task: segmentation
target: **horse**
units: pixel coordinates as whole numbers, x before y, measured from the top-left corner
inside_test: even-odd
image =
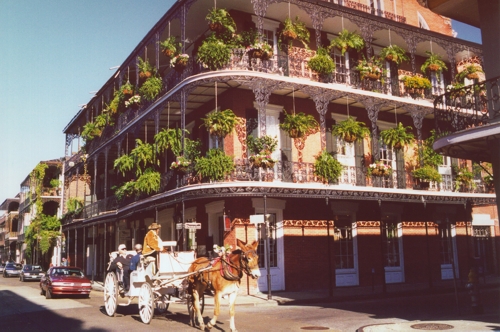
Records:
[[[235,303],[243,272],[255,279],[260,276],[257,251],[258,242],[256,241],[249,245],[241,240],[237,239],[237,246],[241,249],[238,249],[229,254],[220,256],[212,261],[205,257],[200,257],[193,262],[188,271],[190,273],[198,271],[201,272],[191,274],[189,278],[189,291],[194,309],[194,315],[197,319],[200,329],[205,331],[205,324],[201,312],[199,299],[201,294],[208,288],[214,291],[214,316],[206,326],[209,329],[216,325],[217,319],[220,313],[220,302],[223,297],[229,296],[230,331],[237,332],[234,321],[235,309]]]

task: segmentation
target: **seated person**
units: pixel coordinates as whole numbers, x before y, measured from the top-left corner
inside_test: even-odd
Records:
[[[118,248],[119,253],[117,257],[112,261],[107,271],[115,271],[118,269],[122,271],[123,281],[123,287],[125,292],[128,292],[130,283],[130,262],[133,255],[127,254],[127,250],[125,244],[120,244]]]
[[[148,228],[149,230],[145,237],[144,242],[142,255],[145,257],[146,262],[153,263],[157,260],[157,253],[165,250],[160,246],[162,242],[161,238],[159,237],[158,233],[161,227],[162,226],[156,223],[152,223]],[[156,273],[154,264],[152,269],[153,274]]]

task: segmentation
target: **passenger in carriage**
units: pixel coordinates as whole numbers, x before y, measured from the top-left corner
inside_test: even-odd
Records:
[[[156,223],[152,223],[148,228],[149,230],[144,239],[143,251],[142,253],[147,263],[153,263],[157,262],[158,252],[166,251],[161,246],[162,241],[158,234],[161,227],[162,226]],[[153,269],[152,271],[154,275],[156,268],[153,264]]]
[[[134,271],[137,270],[137,266],[139,263],[142,256],[142,245],[140,244],[136,244],[135,247],[136,255],[132,257],[130,264],[130,271]]]
[[[118,269],[122,270],[123,279],[123,283],[124,293],[128,292],[130,283],[130,263],[133,256],[129,254],[127,254],[127,250],[125,244],[120,244],[118,248],[118,255],[113,261],[110,265],[108,271],[115,271]]]

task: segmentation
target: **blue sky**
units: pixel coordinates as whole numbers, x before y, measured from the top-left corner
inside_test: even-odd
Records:
[[[22,182],[39,161],[64,157],[65,139],[62,131],[83,104],[87,103],[92,96],[89,92],[98,90],[114,73],[110,68],[121,64],[144,36],[173,4],[174,0],[0,0],[0,44],[2,48],[0,55],[0,89],[2,96],[0,103],[0,203],[18,193]],[[478,35],[470,34],[470,28],[453,25],[460,38],[480,42]]]

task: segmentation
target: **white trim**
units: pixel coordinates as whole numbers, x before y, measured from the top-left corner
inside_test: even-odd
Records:
[[[493,226],[496,224],[495,223],[494,219],[491,219],[489,214],[472,214],[472,226]]]

